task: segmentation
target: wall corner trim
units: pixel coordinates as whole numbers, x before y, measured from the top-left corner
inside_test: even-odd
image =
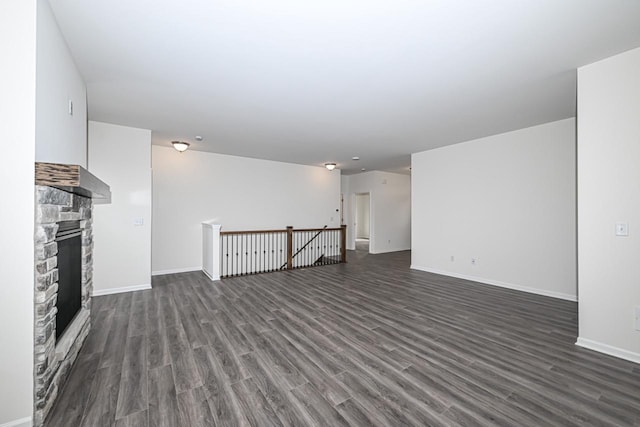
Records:
[[[599,352],[604,354],[640,364],[640,353],[633,352],[585,338],[578,337],[575,345],[591,350]]]
[[[532,288],[515,284],[487,279],[479,277],[464,275],[415,265],[411,264],[410,268],[416,270],[462,279],[477,282],[483,284],[501,287],[524,292],[560,299],[575,302],[577,302],[577,296],[575,295],[561,293],[540,289]]]
[[[137,285],[121,287],[104,289],[96,290],[94,289],[92,296],[101,296],[113,294],[123,293],[144,290],[152,289],[151,284],[140,284],[142,285]]]
[[[33,426],[32,419],[31,417],[27,417],[23,418],[14,420],[1,424],[0,423],[0,427],[31,427]]]

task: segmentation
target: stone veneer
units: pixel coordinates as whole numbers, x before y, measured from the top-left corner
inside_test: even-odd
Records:
[[[50,187],[36,185],[35,190],[36,203],[35,242],[35,330],[34,355],[35,367],[34,371],[35,383],[34,426],[41,426],[54,403],[57,395],[67,378],[73,364],[90,329],[90,316],[92,285],[92,199]],[[82,231],[82,300],[81,309],[56,343],[55,323],[58,281],[56,233],[58,229],[58,221],[79,220]]]

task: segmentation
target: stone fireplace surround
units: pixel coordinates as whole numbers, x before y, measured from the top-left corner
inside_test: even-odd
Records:
[[[35,271],[34,276],[35,291],[34,296],[35,309],[34,336],[34,426],[42,426],[69,374],[71,369],[90,330],[91,295],[93,290],[92,275],[93,269],[92,198],[100,198],[110,203],[110,191],[108,186],[79,166],[42,163],[36,163],[34,254]],[[60,337],[56,341],[56,305],[58,285],[57,252],[56,234],[59,221],[79,220],[82,232],[81,239],[81,307],[79,311]]]
[[[35,410],[34,417],[35,425],[41,425],[50,409],[60,388],[64,383],[71,367],[89,331],[92,285],[92,248],[93,250],[91,215],[92,203],[91,199],[46,186],[36,186],[35,264],[35,343],[34,355],[35,365]],[[57,252],[57,244],[54,240],[58,229],[57,222],[67,220],[79,220],[82,231],[82,268],[81,287],[82,301],[81,308],[57,342],[55,330],[57,309],[56,305],[58,285]]]

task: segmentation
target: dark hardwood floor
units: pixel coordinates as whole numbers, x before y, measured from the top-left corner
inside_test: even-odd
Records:
[[[574,346],[577,332],[577,305],[573,303],[411,270],[408,252],[377,255],[350,251],[347,264],[236,278],[212,283],[200,272],[154,277],[153,290],[94,298],[93,328],[48,421],[47,426],[250,426],[494,425],[515,426],[640,425],[640,366]]]

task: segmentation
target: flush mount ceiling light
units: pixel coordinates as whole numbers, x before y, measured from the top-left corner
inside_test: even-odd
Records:
[[[325,165],[324,165],[327,169],[331,171],[335,169],[336,167],[336,163],[325,163]]]
[[[185,151],[189,148],[190,144],[186,142],[182,141],[172,141],[172,144],[175,149],[180,152],[184,152]]]
[[[352,157],[352,160],[357,161],[361,159],[357,156],[353,156],[355,157]]]

